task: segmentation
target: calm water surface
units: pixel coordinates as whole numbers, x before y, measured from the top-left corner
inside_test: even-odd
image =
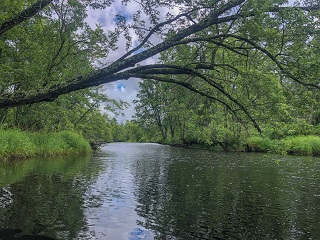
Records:
[[[286,239],[320,239],[320,158],[236,153],[216,153],[206,150],[200,150],[176,148],[154,144],[114,143],[106,146],[92,156],[51,159],[34,159],[26,161],[0,165],[0,239],[28,239],[20,237],[28,235],[46,236],[56,239],[86,239],[113,240],[166,239]],[[9,231],[17,231],[21,232],[13,238]]]

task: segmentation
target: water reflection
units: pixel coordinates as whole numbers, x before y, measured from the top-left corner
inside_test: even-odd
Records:
[[[21,235],[22,231],[21,229],[0,229],[0,239],[7,240],[17,239],[20,240],[56,240],[53,238],[44,236],[32,235]]]
[[[275,159],[271,156],[239,154],[213,154],[206,151],[199,151],[180,149],[170,149],[171,153],[165,164],[153,159],[142,160],[136,172],[137,196],[138,200],[137,213],[146,219],[140,223],[144,228],[153,230],[155,239],[316,239],[320,238],[320,231],[318,227],[320,222],[320,185],[319,159],[295,157],[282,157]]]
[[[15,237],[19,239],[38,239],[34,236],[46,236],[61,239],[76,239],[79,232],[87,227],[84,212],[84,207],[87,185],[94,180],[93,178],[96,171],[91,164],[91,155],[84,157],[70,157],[67,159],[60,158],[46,159],[36,159],[13,163],[5,165],[1,165],[0,212],[0,226],[4,235],[7,229],[19,229],[22,233]]]
[[[108,145],[93,156],[52,159],[37,159],[0,165],[0,239],[34,239],[45,236],[52,239],[94,239],[109,240],[195,239],[320,239],[320,160],[316,158],[273,156],[254,154],[235,154],[215,153],[204,150],[190,150],[152,144],[117,143]]]

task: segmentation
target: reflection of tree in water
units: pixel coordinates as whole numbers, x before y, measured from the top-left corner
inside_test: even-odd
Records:
[[[11,188],[12,197],[14,200],[11,206],[11,210],[7,220],[9,223],[17,228],[22,229],[26,232],[35,235],[41,235],[56,236],[56,233],[59,233],[57,237],[61,237],[63,239],[70,239],[76,236],[77,231],[85,224],[81,199],[84,189],[74,188],[72,180],[67,180],[58,175],[53,175],[49,176],[27,176],[23,183],[14,184]]]
[[[276,164],[256,163],[258,159],[253,159],[250,164],[246,164],[239,156],[227,156],[208,161],[200,156],[201,152],[187,151],[183,155],[181,150],[176,149],[175,160],[164,162],[148,159],[141,160],[135,170],[136,188],[136,196],[139,204],[136,209],[137,213],[145,219],[140,225],[153,231],[156,239],[284,239],[315,236],[319,236],[319,230],[314,230],[311,234],[312,225],[306,226],[298,216],[305,214],[300,209],[303,202],[293,200],[294,198],[303,199],[307,193],[300,190],[300,186],[293,183],[290,175],[283,173]],[[320,220],[314,212],[312,216],[313,221]],[[189,156],[190,160],[186,160]]]
[[[153,230],[156,239],[166,239],[172,237],[172,239],[187,239],[194,238],[205,239],[210,236],[218,236],[213,227],[207,223],[202,211],[205,205],[202,205],[201,198],[202,195],[207,195],[208,191],[206,188],[199,188],[194,181],[198,176],[194,176],[194,168],[191,162],[173,162],[164,164],[156,160],[152,162],[148,159],[141,161],[136,170],[137,191],[136,191],[139,204],[136,210],[140,216],[145,217],[145,222],[139,222],[144,228]]]
[[[91,178],[97,175],[91,173],[99,171],[98,166],[93,166],[90,161],[90,158],[86,159],[59,159],[61,165],[57,167],[57,162],[47,161],[46,163],[42,162],[40,167],[36,162],[34,166],[35,171],[31,172],[18,182],[9,185],[1,189],[1,193],[6,192],[6,207],[0,206],[0,228],[5,229],[21,229],[24,234],[49,236],[60,239],[75,239],[81,231],[85,231],[86,227],[86,219],[84,213],[84,204],[87,187],[93,179]],[[19,170],[23,171],[23,166],[20,166]]]

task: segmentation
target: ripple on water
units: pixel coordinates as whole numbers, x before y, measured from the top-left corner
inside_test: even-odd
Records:
[[[0,229],[19,229],[23,225],[23,234],[39,233],[61,239],[133,240],[138,239],[257,239],[320,239],[320,231],[318,226],[320,222],[320,161],[316,158],[234,153],[216,153],[205,150],[175,148],[154,144],[115,143],[106,145],[90,159],[67,159],[52,161],[28,161],[22,165],[6,166],[2,170],[7,173],[1,177],[0,200]]]

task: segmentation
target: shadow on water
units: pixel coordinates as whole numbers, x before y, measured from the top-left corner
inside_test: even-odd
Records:
[[[22,230],[18,229],[0,229],[0,239],[3,240],[12,240],[16,239],[21,240],[56,240],[53,238],[44,236],[28,235],[20,235],[22,232]]]
[[[0,239],[76,239],[80,231],[85,231],[86,226],[85,205],[85,199],[87,187],[92,183],[102,170],[102,166],[99,161],[92,161],[92,156],[73,156],[61,158],[33,159],[3,164],[0,167]]]
[[[61,174],[72,177],[74,175],[78,172],[82,170],[91,158],[91,155],[85,156],[76,156],[60,157],[40,158],[9,162],[9,163],[0,163],[0,177],[1,175],[0,183],[0,187],[15,183],[23,180],[24,177],[34,173],[38,175],[44,175]]]

